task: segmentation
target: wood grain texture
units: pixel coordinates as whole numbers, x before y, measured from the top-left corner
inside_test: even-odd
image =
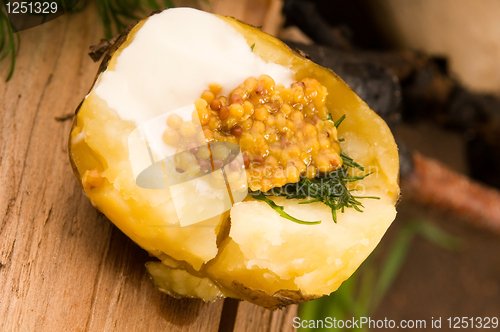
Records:
[[[130,241],[91,206],[73,176],[67,154],[67,141],[72,121],[58,122],[54,118],[72,112],[87,92],[98,68],[87,55],[89,46],[99,41],[102,31],[93,8],[87,8],[84,12],[65,16],[39,27],[22,32],[22,46],[14,77],[9,83],[0,85],[0,152],[0,288],[0,331],[218,331],[222,301],[208,305],[196,300],[176,300],[155,290],[146,275],[144,264],[149,258],[145,252]],[[0,75],[5,78],[5,68],[1,68]]]
[[[267,21],[271,24],[275,23],[274,17],[281,22],[281,4],[280,0],[241,0],[237,1],[231,0],[212,0],[210,3],[212,12],[218,14],[233,17],[243,22],[257,27],[261,27],[264,32],[271,33],[275,30],[268,31],[265,25]]]
[[[248,332],[252,331],[259,332],[291,332],[296,330],[293,327],[293,319],[297,314],[297,305],[293,305],[285,308],[285,309],[272,312],[260,307],[247,302],[241,302],[239,305],[234,327],[234,331],[243,331]]]
[[[89,46],[98,43],[103,34],[95,9],[91,6],[80,13],[66,15],[48,23],[21,33],[22,43],[13,80],[0,84],[0,331],[218,331],[224,301],[207,304],[197,300],[176,300],[156,290],[146,275],[144,263],[150,259],[145,252],[133,243],[92,207],[74,178],[67,155],[67,139],[72,121],[55,120],[69,117],[91,86],[98,66],[87,55]],[[237,314],[232,319],[235,331],[287,331],[297,308],[273,312],[242,302],[232,314]],[[1,63],[0,77],[6,77],[8,66]]]

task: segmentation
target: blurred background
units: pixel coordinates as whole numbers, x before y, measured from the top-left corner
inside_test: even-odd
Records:
[[[302,319],[344,318],[367,316],[377,319],[423,319],[430,321],[431,317],[493,317],[500,312],[500,115],[500,2],[495,0],[248,0],[191,0],[181,1],[98,0],[78,2],[69,15],[84,15],[89,11],[98,11],[102,27],[102,38],[110,39],[125,29],[128,24],[156,10],[173,6],[189,6],[220,14],[232,16],[278,37],[316,62],[332,69],[353,88],[391,126],[401,150],[401,174],[402,192],[398,216],[379,246],[359,270],[332,295],[300,306],[299,313]],[[16,76],[16,52],[25,45],[6,23],[6,15],[2,11],[0,53],[3,78]]]
[[[330,66],[381,115],[390,123],[402,150],[417,152],[440,163],[443,169],[429,168],[427,174],[437,186],[454,186],[456,191],[440,192],[442,188],[421,191],[415,195],[408,180],[415,171],[415,163],[405,170],[408,154],[402,153],[402,195],[397,218],[380,245],[360,269],[331,296],[300,306],[301,318],[318,319],[330,316],[339,318],[369,316],[378,319],[429,319],[433,317],[481,317],[498,315],[500,311],[500,260],[497,253],[500,248],[498,233],[498,212],[500,201],[492,188],[499,188],[498,174],[500,170],[500,137],[496,128],[500,113],[498,98],[500,90],[500,23],[497,18],[500,13],[500,3],[492,1],[377,0],[373,1],[284,1],[286,24],[278,33],[282,38],[308,44],[323,44],[336,51],[328,54],[342,64],[330,62]],[[465,219],[467,201],[481,205],[481,210],[493,209],[489,214],[472,213]],[[480,195],[468,185],[460,186],[468,181],[477,181],[483,185],[478,191],[492,193],[491,198]],[[391,81],[379,72],[379,65],[397,78],[398,88],[391,87]],[[321,19],[326,23],[326,31],[318,34],[322,29]],[[447,203],[463,195],[459,202]],[[440,173],[444,168],[451,172],[446,175]],[[361,82],[350,75],[365,78]],[[313,48],[311,54],[317,55]]]

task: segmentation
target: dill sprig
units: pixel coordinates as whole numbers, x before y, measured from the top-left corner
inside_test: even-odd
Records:
[[[305,224],[310,225],[319,224],[322,222],[320,221],[306,221],[300,220],[290,215],[284,211],[284,207],[278,205],[273,201],[268,198],[262,192],[256,193],[252,192],[251,195],[256,199],[261,200],[265,202],[282,216],[283,218],[288,219],[295,222],[299,224]]]
[[[343,151],[340,152],[340,156],[342,159],[344,167],[345,166],[352,168],[356,168],[362,171],[366,170],[364,168],[364,167],[357,163],[351,158],[347,156],[347,154]]]
[[[334,121],[334,125],[337,129],[339,126],[344,120],[346,116],[345,113],[344,115],[335,122]],[[331,118],[331,114],[329,114],[330,119]]]
[[[349,184],[363,179],[369,176],[372,172],[359,175],[352,175],[351,169],[357,169],[364,171],[364,167],[357,163],[344,152],[339,153],[343,162],[342,166],[332,172],[310,179],[303,177],[296,183],[290,183],[278,188],[274,188],[265,193],[251,193],[254,198],[265,201],[269,205],[283,217],[292,221],[302,224],[319,224],[321,221],[313,223],[299,220],[289,215],[284,211],[283,207],[278,205],[265,196],[281,196],[290,199],[309,199],[298,204],[308,204],[317,202],[321,202],[331,208],[333,222],[337,223],[337,210],[343,212],[348,208],[352,208],[359,212],[363,212],[364,205],[358,200],[363,198],[374,199],[379,199],[379,197],[371,196],[356,196],[351,193],[356,189],[348,189]],[[344,114],[340,119],[335,122],[336,128],[345,118]]]
[[[356,176],[350,174],[350,170],[351,166],[363,170],[365,169],[343,153],[341,156],[345,164],[336,170],[324,175],[311,179],[303,177],[296,183],[291,183],[282,187],[271,189],[272,195],[285,197],[288,199],[305,199],[309,198],[309,200],[298,203],[301,204],[308,204],[316,202],[321,202],[330,207],[332,212],[332,219],[337,223],[337,212],[339,209],[342,213],[348,208],[352,208],[361,213],[363,206],[359,199],[364,198],[370,198],[379,199],[378,197],[364,196],[354,196],[352,193],[355,189],[348,189],[349,183],[355,182],[363,179],[373,173],[368,173]]]

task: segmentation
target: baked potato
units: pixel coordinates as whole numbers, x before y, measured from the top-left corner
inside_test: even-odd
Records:
[[[331,70],[321,67],[291,50],[279,40],[237,20],[186,8],[176,8],[157,13],[127,29],[105,55],[93,86],[78,108],[69,139],[69,154],[75,175],[92,204],[137,244],[159,259],[146,264],[147,270],[159,289],[175,297],[191,297],[211,301],[225,297],[246,300],[273,310],[287,305],[311,300],[332,293],[353,273],[379,242],[396,215],[395,205],[399,197],[398,176],[399,164],[397,147],[388,126]],[[272,190],[306,179],[311,183],[341,169],[346,171],[342,183],[356,202],[351,206],[308,197],[271,194]],[[213,145],[219,141],[240,146],[231,163],[247,181],[234,190],[227,184],[229,161],[214,168],[214,155],[227,156],[226,150]],[[182,189],[175,191],[171,179],[158,185],[153,175],[141,183],[145,171],[155,168],[158,175],[165,176],[170,166]],[[226,185],[210,187],[194,183],[217,173],[226,180]],[[271,165],[271,181],[252,171],[252,165]],[[194,159],[194,168],[178,166],[179,159]],[[229,192],[230,201],[222,199],[217,190]],[[276,170],[281,166],[294,172],[283,175]],[[170,149],[159,151],[162,143]],[[198,174],[195,180],[184,178]]]

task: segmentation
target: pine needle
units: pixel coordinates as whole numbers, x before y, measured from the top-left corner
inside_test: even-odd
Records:
[[[10,69],[6,79],[6,82],[12,78],[14,72],[16,60],[16,55],[17,55],[20,42],[19,33],[16,34],[11,25],[3,6],[0,9],[0,61],[4,59],[10,55]]]
[[[97,11],[104,30],[105,38],[110,39],[124,31],[130,24],[149,14],[154,11],[175,7],[171,0],[148,0],[144,1],[138,0],[97,0]],[[0,61],[10,56],[10,69],[6,81],[10,80],[14,72],[16,60],[20,43],[20,39],[19,35],[11,25],[8,16],[4,7],[0,3]],[[79,4],[70,11],[77,12],[81,11],[87,6],[89,1],[81,0]],[[67,5],[65,0],[57,0],[65,9]]]

